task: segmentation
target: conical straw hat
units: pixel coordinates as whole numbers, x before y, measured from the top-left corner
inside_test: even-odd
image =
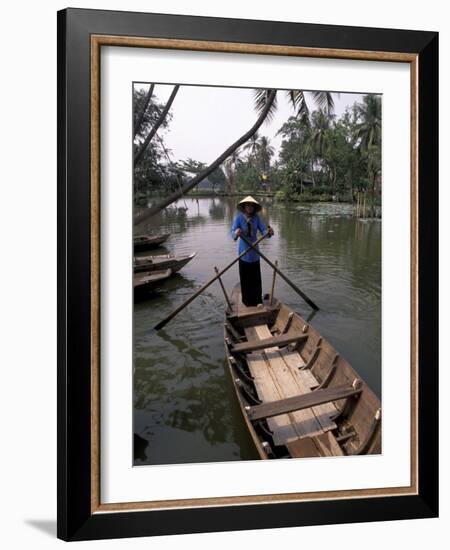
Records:
[[[255,207],[255,211],[257,212],[261,210],[261,206],[253,197],[249,195],[243,199],[238,203],[237,208],[240,210],[242,210],[245,203],[249,203],[254,205]]]

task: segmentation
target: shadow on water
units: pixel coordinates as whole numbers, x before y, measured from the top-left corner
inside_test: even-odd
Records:
[[[151,329],[191,295],[214,274],[214,266],[223,267],[236,257],[236,244],[231,240],[230,229],[236,210],[236,200],[217,198],[185,199],[188,210],[170,209],[147,223],[146,231],[172,233],[165,248],[180,255],[197,250],[197,257],[184,267],[181,273],[169,279],[146,300],[134,306],[134,403],[135,465],[257,459],[256,454],[242,418],[227,369],[223,344],[223,296],[218,283],[211,286],[158,333]],[[286,285],[277,278],[276,294],[315,326],[355,368],[379,396],[381,389],[381,223],[377,221],[362,223],[350,216],[344,205],[315,205],[299,209],[263,200],[262,218],[274,227],[275,236],[260,246],[272,261],[278,258],[280,268],[320,306],[316,314]],[[239,276],[235,265],[222,279],[230,290]],[[268,290],[272,276],[271,269],[262,263],[263,283]]]

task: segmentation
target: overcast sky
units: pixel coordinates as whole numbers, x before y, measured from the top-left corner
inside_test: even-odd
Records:
[[[239,88],[211,87],[182,85],[179,90],[171,108],[173,117],[168,130],[162,132],[166,146],[171,150],[172,160],[177,161],[189,158],[209,164],[253,125],[257,117],[253,104],[253,93],[251,89]],[[278,95],[278,108],[275,117],[269,122],[265,122],[259,130],[260,135],[268,136],[277,153],[281,143],[281,136],[276,136],[277,131],[293,112],[284,92],[280,91]],[[362,94],[341,93],[338,97],[335,93],[335,113],[338,117],[345,111],[346,107],[362,100]],[[154,95],[160,102],[165,103],[174,86],[169,85],[155,85]],[[149,84],[135,84],[136,88],[148,90]],[[311,111],[316,107],[309,95],[307,100]]]

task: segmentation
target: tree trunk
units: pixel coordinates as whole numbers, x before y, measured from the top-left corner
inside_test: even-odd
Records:
[[[229,191],[230,195],[234,193],[235,184],[234,186],[235,176],[234,168],[233,168],[230,174],[230,178],[229,183],[230,184]]]
[[[376,172],[374,172],[373,177],[372,187],[371,192],[371,217],[375,217],[375,190],[376,176]]]
[[[151,98],[154,90],[155,84],[151,84],[145,100],[143,108],[134,128],[134,138],[135,138],[141,126],[146,112]]]
[[[271,90],[268,96],[267,102],[263,110],[255,123],[250,129],[228,148],[214,161],[206,168],[186,183],[183,188],[172,194],[168,197],[150,208],[140,216],[134,218],[134,225],[138,225],[154,215],[181,197],[186,193],[197,185],[217,168],[233,153],[244,143],[253,136],[263,123],[266,118],[276,96],[277,90]]]
[[[311,177],[312,183],[313,188],[315,188],[316,184],[315,185],[314,170],[314,163],[312,159],[310,162]]]
[[[139,162],[148,145],[165,119],[168,113],[178,91],[180,86],[176,85],[173,90],[160,116],[150,131],[142,145],[138,150],[134,157],[134,165],[136,166]]]

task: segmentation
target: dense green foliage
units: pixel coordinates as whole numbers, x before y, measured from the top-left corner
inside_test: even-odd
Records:
[[[356,103],[338,119],[322,110],[313,111],[310,117],[290,117],[279,131],[283,139],[279,156],[279,163],[277,167],[280,185],[275,188],[283,192],[277,196],[287,198],[301,198],[305,200],[320,196],[324,197],[328,196],[344,200],[351,200],[356,192],[370,190],[379,193],[381,186],[381,101],[378,96],[368,95],[363,97],[363,103]]]
[[[361,103],[356,103],[337,118],[333,113],[332,94],[315,93],[317,109],[309,112],[303,92],[293,91],[287,94],[294,107],[294,114],[281,127],[277,133],[283,138],[277,158],[274,148],[267,137],[257,132],[243,145],[229,157],[196,188],[200,192],[219,192],[230,194],[246,192],[263,193],[275,193],[278,200],[353,200],[358,191],[369,192],[373,204],[377,202],[381,191],[381,98],[375,95],[364,95]],[[137,201],[150,194],[166,194],[180,187],[194,175],[202,172],[207,166],[200,161],[191,158],[175,162],[170,151],[164,143],[163,132],[158,131],[143,153],[142,160],[135,168],[134,176],[135,196]],[[138,150],[153,125],[160,115],[164,106],[153,96],[134,139],[134,151]],[[134,89],[134,122],[140,119],[147,94],[142,90]],[[264,106],[265,91],[255,91],[256,110]],[[169,112],[159,128],[163,130],[170,128],[171,116]]]
[[[158,133],[144,151],[141,162],[134,168],[134,192],[135,200],[138,201],[140,197],[151,191],[156,191],[165,192],[176,187],[177,183],[177,174],[167,157],[168,152],[164,144],[163,139]],[[145,137],[161,114],[164,105],[161,104],[153,97],[150,105],[143,114],[143,120],[134,137],[133,150],[134,154],[140,148]],[[143,108],[147,94],[144,90],[135,88],[133,95],[133,126],[136,127],[137,122],[142,114]],[[163,129],[168,128],[171,120],[170,112],[160,127]]]

